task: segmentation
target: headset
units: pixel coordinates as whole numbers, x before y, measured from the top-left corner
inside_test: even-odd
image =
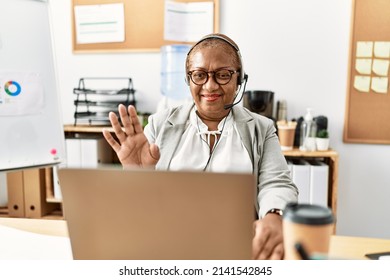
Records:
[[[240,74],[237,80],[237,84],[240,86],[242,84],[247,80],[248,76],[244,72],[242,59],[240,51],[236,43],[228,37],[225,35],[217,33],[213,33],[215,34],[210,34],[203,37],[196,43],[192,46],[190,50],[188,51],[187,56],[185,63],[185,67],[186,67],[188,60],[188,58],[191,52],[195,47],[196,46],[202,42],[208,39],[218,39],[223,41],[227,43],[231,46],[233,47],[237,54],[239,60],[240,68]],[[189,86],[190,82],[190,78],[188,74],[186,73],[185,77],[185,81]]]

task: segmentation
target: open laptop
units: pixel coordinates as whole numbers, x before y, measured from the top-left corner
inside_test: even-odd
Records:
[[[187,171],[160,171],[145,169],[124,170],[116,168],[99,168],[95,169],[75,168],[61,168],[58,173],[63,201],[64,218],[67,222],[72,251],[74,259],[135,259],[142,260],[151,259],[158,260],[167,259],[171,260],[182,259],[186,260],[231,259],[251,259],[251,245],[253,234],[255,179],[252,174],[195,172]]]

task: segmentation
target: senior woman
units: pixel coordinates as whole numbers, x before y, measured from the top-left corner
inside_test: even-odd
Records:
[[[150,167],[167,170],[201,170],[209,172],[246,172],[255,174],[257,179],[257,202],[255,206],[259,219],[254,222],[254,236],[252,244],[253,259],[282,259],[284,254],[281,211],[287,203],[297,201],[298,191],[290,178],[287,163],[282,153],[272,120],[252,112],[237,104],[240,90],[246,84],[247,76],[244,71],[239,49],[235,42],[224,34],[211,34],[204,37],[191,48],[187,55],[186,64],[186,79],[194,102],[156,113],[149,118],[148,125],[143,129],[138,120],[135,108],[131,105],[127,108],[122,104],[118,108],[123,127],[119,124],[118,116],[112,112],[108,115],[115,132],[116,139],[107,131],[103,131],[104,136],[116,153],[124,168],[134,166]]]

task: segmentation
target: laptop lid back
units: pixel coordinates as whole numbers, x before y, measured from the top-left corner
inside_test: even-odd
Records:
[[[239,174],[177,171],[179,172],[138,169],[134,170],[65,168],[58,171],[63,201],[64,216],[67,221],[74,259],[247,259],[251,259],[251,244],[253,233],[255,181],[253,174]]]

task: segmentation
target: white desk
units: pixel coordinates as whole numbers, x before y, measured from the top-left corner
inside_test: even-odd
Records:
[[[13,218],[0,218],[0,259],[14,258],[35,259],[71,259],[71,249],[65,220],[49,220],[35,219]],[[390,251],[390,240],[384,239],[342,236],[333,235],[331,241],[329,255],[347,259],[367,259],[364,255],[367,253]]]
[[[70,242],[67,233],[66,221],[60,220],[45,220],[35,219],[13,218],[0,218],[0,259],[5,260],[10,260],[14,259],[23,260],[73,260]]]

